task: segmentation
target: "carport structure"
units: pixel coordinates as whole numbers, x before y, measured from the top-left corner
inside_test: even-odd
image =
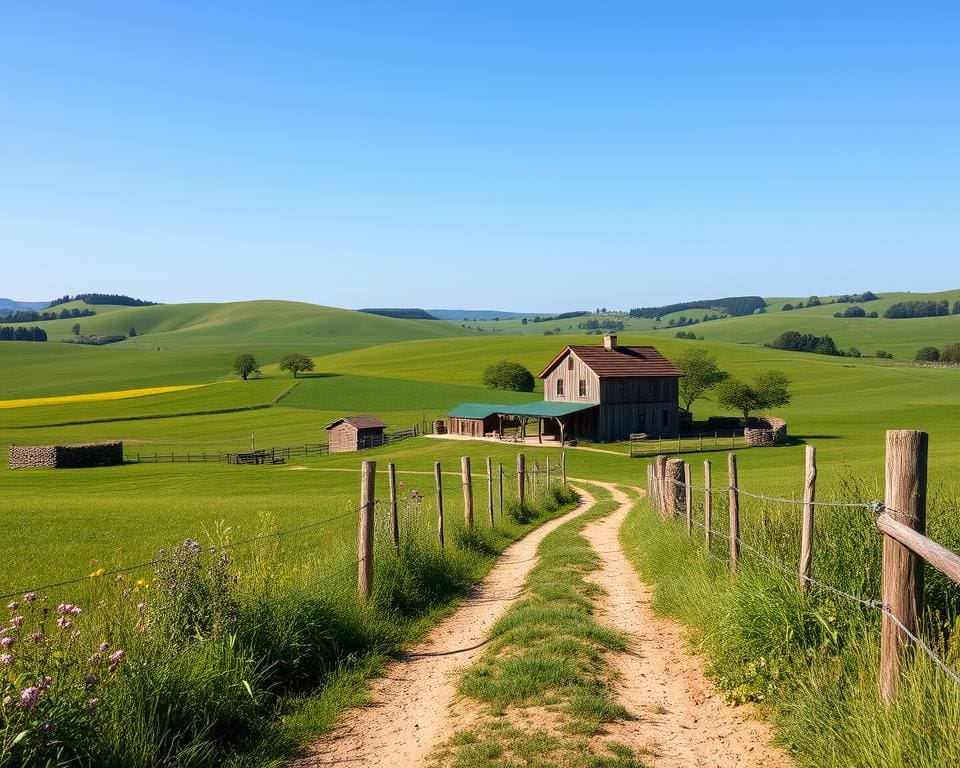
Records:
[[[448,433],[478,437],[503,435],[503,418],[510,417],[518,419],[521,439],[525,438],[528,423],[536,419],[538,442],[542,443],[545,432],[561,442],[578,436],[591,437],[595,426],[594,414],[598,403],[573,403],[550,401],[536,401],[529,403],[517,404],[465,403],[448,412]]]

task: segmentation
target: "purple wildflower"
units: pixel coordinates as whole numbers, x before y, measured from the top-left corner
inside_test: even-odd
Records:
[[[99,645],[98,650],[101,654],[105,652],[110,648],[110,644],[107,642],[103,642]]]
[[[38,699],[41,692],[40,688],[35,686],[31,686],[26,688],[21,692],[19,701],[20,705],[23,709],[30,709],[34,707]]]
[[[115,668],[125,657],[125,652],[122,650],[118,650],[110,655],[109,659],[111,668]]]
[[[11,618],[10,623],[13,627],[18,628],[22,625],[24,621],[24,617],[21,615],[16,615]]]
[[[54,678],[48,675],[43,677],[41,681],[37,686],[42,690],[48,687],[54,682]]]
[[[81,608],[75,605],[71,604],[59,604],[57,610],[58,614],[62,615],[77,615],[81,613]]]
[[[7,608],[12,611],[16,611],[19,607],[19,602],[18,604],[15,600],[7,605]]]
[[[58,627],[62,630],[67,629],[72,626],[72,621],[64,616],[59,617],[56,623]]]
[[[4,636],[0,638],[0,647],[4,648],[8,648],[12,646],[16,640],[11,636]]]
[[[27,637],[29,641],[35,644],[39,644],[43,642],[45,638],[41,629],[37,631],[33,632]]]
[[[12,663],[13,659],[13,655],[9,653],[0,654],[0,666],[8,666]]]
[[[23,595],[23,600],[27,603],[31,603],[36,601],[38,597],[36,592],[28,592]]]
[[[87,710],[91,712],[95,712],[100,703],[100,699],[95,697],[87,700],[86,705]]]

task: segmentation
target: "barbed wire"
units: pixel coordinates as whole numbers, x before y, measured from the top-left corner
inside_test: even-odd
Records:
[[[663,481],[677,487],[688,488],[693,491],[701,491],[716,494],[727,493],[731,490],[735,490],[738,494],[755,499],[776,503],[781,503],[795,505],[803,505],[807,503],[804,499],[798,499],[763,495],[750,492],[739,486],[724,485],[708,488],[691,483],[688,485],[684,482],[664,477]],[[835,508],[845,508],[868,509],[878,515],[885,511],[901,515],[905,514],[886,506],[882,501],[876,500],[865,502],[815,501],[810,502],[814,507]]]
[[[4,594],[0,594],[0,600],[17,597],[30,592],[42,592],[52,589],[84,583],[92,579],[114,576],[151,567],[167,560],[167,556],[163,556],[132,565],[119,567],[101,572],[99,570],[85,576],[37,586],[21,588]],[[227,550],[271,538],[279,538],[334,522],[359,513],[360,508],[317,521],[269,533],[262,534],[242,540],[223,545],[218,549]]]

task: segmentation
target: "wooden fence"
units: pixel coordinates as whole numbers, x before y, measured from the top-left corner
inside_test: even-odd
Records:
[[[710,552],[713,535],[729,539],[729,571],[735,576],[743,547],[780,569],[790,573],[790,568],[772,560],[743,542],[740,530],[740,495],[771,501],[793,503],[802,507],[799,567],[795,572],[801,590],[807,592],[814,583],[840,596],[882,612],[880,686],[883,698],[889,702],[896,696],[908,648],[919,648],[958,683],[960,678],[920,637],[919,620],[923,613],[923,566],[925,562],[960,585],[960,556],[925,535],[928,439],[927,432],[893,429],[886,434],[885,493],[884,502],[816,502],[816,454],[814,446],[806,446],[803,499],[780,499],[749,493],[738,485],[736,453],[729,453],[727,485],[713,490],[710,461],[704,461],[703,522],[693,520],[693,494],[698,488],[691,483],[692,467],[682,460],[658,456],[647,468],[647,491],[653,507],[666,517],[684,517],[686,530],[691,536],[694,525],[703,525],[705,550]],[[875,527],[882,536],[882,596],[880,601],[855,596],[813,577],[816,508],[825,506],[871,508],[876,512]],[[713,495],[727,494],[728,531],[713,528]]]
[[[274,447],[246,452],[206,452],[178,454],[174,453],[155,453],[151,454],[139,452],[125,455],[124,460],[128,462],[145,463],[171,463],[222,462],[234,464],[249,464],[278,463],[295,458],[302,458],[328,454],[328,445],[319,443],[285,447]],[[251,459],[258,455],[270,456],[277,461],[255,461]]]
[[[680,434],[676,438],[648,437],[643,433],[631,434],[629,442],[630,456],[634,458],[655,456],[666,452],[679,454],[684,453],[727,450],[732,450],[748,447],[744,441],[743,434],[733,430]]]

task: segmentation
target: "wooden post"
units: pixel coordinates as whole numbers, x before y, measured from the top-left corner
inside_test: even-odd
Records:
[[[683,463],[684,473],[684,491],[686,522],[686,529],[688,536],[692,534],[693,521],[692,504],[693,495],[692,486],[692,473],[690,464],[686,462]]]
[[[683,460],[672,458],[666,462],[665,480],[666,494],[666,514],[671,517],[677,516],[683,502]]]
[[[538,462],[534,460],[534,464],[532,480],[533,493],[536,498],[539,491],[540,484],[539,481],[539,473],[540,471]]]
[[[561,452],[561,466],[562,484],[565,489],[567,485],[567,478],[565,460],[565,452]]]
[[[730,569],[732,576],[736,573],[740,550],[739,498],[737,472],[736,453],[728,453],[728,462],[729,504],[729,537]]]
[[[358,550],[358,589],[360,596],[364,599],[369,599],[372,591],[373,575],[373,551],[376,461],[363,461],[361,469],[360,512],[359,525]]]
[[[445,546],[444,533],[444,520],[443,503],[441,466],[440,462],[435,462],[434,468],[434,472],[436,487],[436,494],[438,521],[438,537],[441,548]]]
[[[526,480],[525,473],[525,457],[523,453],[517,453],[517,491],[519,503],[522,507],[525,501],[525,484]]]
[[[494,526],[494,506],[493,483],[492,458],[488,456],[486,460],[487,478],[488,512],[491,526]]]
[[[647,497],[651,505],[656,506],[655,491],[655,477],[653,463],[648,463],[646,467],[647,481]]]
[[[398,510],[398,505],[396,481],[396,469],[395,464],[391,462],[388,466],[389,487],[392,524],[393,544],[395,553],[399,553],[399,533]]]
[[[461,459],[461,474],[464,502],[464,514],[465,524],[467,528],[472,528],[474,519],[473,510],[473,494],[472,479],[470,457],[464,455]]]
[[[810,579],[812,575],[812,554],[815,508],[816,466],[815,447],[807,444],[805,454],[805,483],[802,522],[802,529],[799,580],[802,592],[807,593],[810,587]]]
[[[658,483],[658,493],[659,505],[658,509],[661,514],[666,514],[668,491],[666,480],[666,468],[668,457],[661,454],[656,457],[655,464]]]
[[[885,534],[883,540],[882,601],[887,610],[882,617],[880,683],[881,693],[885,701],[890,702],[897,694],[903,653],[911,641],[894,619],[916,635],[918,619],[922,612],[923,584],[923,559],[892,537]],[[887,515],[920,534],[925,534],[928,435],[924,432],[909,430],[891,430],[886,433],[886,479],[885,504]]]
[[[705,549],[708,553],[711,551],[712,535],[712,469],[710,460],[704,460],[704,509]]]

